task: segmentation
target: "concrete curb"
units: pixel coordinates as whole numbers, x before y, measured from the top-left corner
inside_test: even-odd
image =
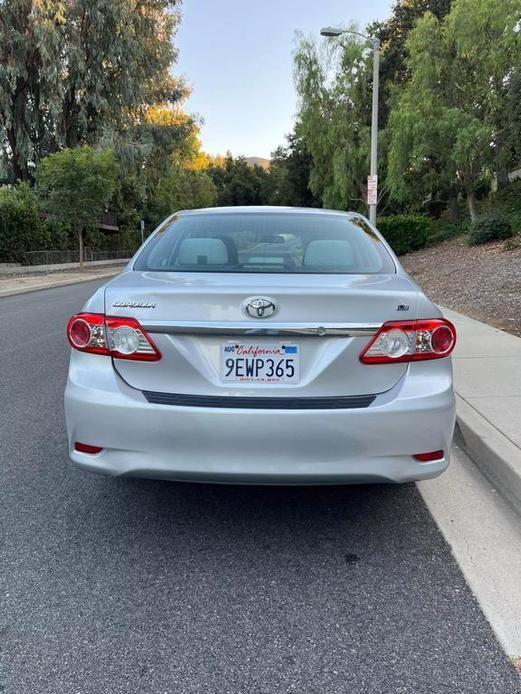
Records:
[[[74,276],[56,282],[48,283],[43,283],[40,285],[2,290],[0,288],[0,298],[5,298],[11,296],[24,294],[26,293],[40,291],[68,285],[98,280],[115,276],[120,272],[121,268],[114,268],[113,271],[109,271],[101,273],[97,273],[90,276],[83,276],[80,278],[74,278]]]
[[[521,454],[519,448],[514,444],[501,432],[489,422],[461,397],[456,394],[457,410],[457,419],[461,432],[465,450],[480,470],[505,498],[513,505],[517,512],[521,514]]]

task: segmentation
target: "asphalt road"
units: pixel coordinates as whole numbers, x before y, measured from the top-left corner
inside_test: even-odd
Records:
[[[97,283],[87,283],[0,299],[0,447],[1,473],[0,495],[2,604],[0,615],[0,691],[10,694],[276,694],[393,693],[508,694],[521,691],[518,679],[481,612],[415,487],[249,488],[178,484],[138,480],[115,480],[83,473],[68,463],[62,409],[68,353],[64,332],[67,317],[80,308]]]

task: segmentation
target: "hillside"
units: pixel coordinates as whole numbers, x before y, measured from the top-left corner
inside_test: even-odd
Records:
[[[480,246],[468,246],[464,238],[456,238],[419,251],[406,254],[399,259],[407,271],[422,287],[431,299],[436,303],[466,314],[470,316],[511,333],[521,336],[521,247],[509,251],[505,250],[504,242],[496,242]]]
[[[252,166],[258,166],[266,170],[270,169],[271,162],[269,159],[258,157],[246,157],[245,159],[247,163],[248,163]]]

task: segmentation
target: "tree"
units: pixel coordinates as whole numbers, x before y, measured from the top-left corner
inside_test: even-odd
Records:
[[[508,159],[515,164],[521,162],[521,64],[517,64],[513,70],[511,81],[509,87],[509,107],[505,115],[509,124],[505,146],[508,153]]]
[[[337,40],[328,39],[321,45],[300,36],[295,57],[295,75],[300,103],[300,130],[305,146],[311,154],[310,188],[324,206],[366,211],[367,181],[369,158],[372,99],[372,56],[368,41],[347,33]],[[401,89],[408,78],[406,42],[411,30],[426,11],[431,11],[439,18],[444,18],[450,9],[452,0],[397,0],[388,20],[368,25],[361,33],[380,39],[379,143],[378,161],[379,183],[379,209],[386,209],[391,203],[398,210],[397,202],[389,199],[387,181],[387,153],[389,144],[388,117],[393,89]],[[347,29],[361,31],[353,23]]]
[[[202,152],[198,134],[200,125],[177,105],[157,104],[148,108],[132,126],[120,131],[107,133],[100,141],[100,147],[112,149],[119,166],[119,180],[113,203],[113,210],[117,213],[119,226],[125,230],[137,229],[139,222],[142,218],[149,224],[155,224],[158,213],[155,209],[158,188],[163,180],[169,177],[173,166],[177,169],[202,170],[207,165],[208,157]]]
[[[407,59],[408,55],[407,42],[410,33],[420,18],[429,10],[438,20],[442,20],[450,11],[452,0],[398,0],[393,6],[391,14],[388,19],[369,25],[365,33],[379,38],[381,46],[380,67],[380,98],[379,119],[380,127],[385,128],[389,111],[391,93],[394,86],[406,84],[410,77],[407,65]]]
[[[477,217],[475,195],[480,183],[491,178],[493,170],[504,163],[509,155],[506,136],[513,67],[520,63],[518,23],[520,15],[519,0],[454,0],[451,11],[441,22],[429,11],[418,22],[407,42],[409,56],[407,64],[411,77],[404,90],[396,93],[390,123],[392,136],[389,163],[389,183],[394,197],[404,200],[429,195],[441,187],[461,187],[465,190],[471,221]]]
[[[33,192],[25,182],[13,187],[0,188],[0,262],[23,262],[25,252],[35,250],[44,247],[50,240],[49,230],[42,222],[39,216]]]
[[[183,209],[191,209],[209,207],[214,206],[216,195],[216,189],[211,177],[204,171],[196,171],[184,169],[179,166],[172,166],[167,176],[162,179],[157,188],[148,208],[148,219],[155,225],[174,212]]]
[[[156,105],[147,109],[141,122],[131,132],[132,139],[140,143],[143,147],[144,156],[142,164],[142,169],[144,174],[145,194],[147,200],[152,199],[158,186],[164,178],[170,174],[172,165],[179,167],[191,166],[200,152],[200,142],[198,138],[198,125],[193,118],[177,107],[171,107],[167,105]]]
[[[121,130],[136,122],[147,107],[158,102],[176,103],[186,92],[184,85],[171,76],[171,67],[177,56],[172,42],[178,22],[178,0],[59,0],[51,2],[24,0],[0,0],[0,140],[4,147],[4,153],[17,178],[28,179],[31,174],[31,164],[50,152],[84,143],[95,145],[107,130]]]
[[[40,199],[41,208],[52,220],[61,223],[74,230],[78,239],[80,265],[84,258],[84,234],[86,229],[97,227],[98,216],[106,207],[116,187],[117,175],[117,167],[112,150],[97,151],[85,145],[74,149],[67,148],[43,159],[40,163],[36,172],[37,191]]]
[[[259,205],[266,204],[267,198],[267,190],[269,175],[264,169],[256,165],[252,166],[242,157],[233,158],[229,153],[225,159],[215,162],[209,167],[208,172],[212,178],[217,192],[217,198],[216,202],[218,206]]]
[[[29,178],[31,162],[40,155],[42,150],[49,148],[52,136],[47,124],[49,110],[57,110],[58,83],[61,76],[56,68],[60,61],[60,25],[62,21],[61,3],[34,3],[29,0],[0,0],[0,141],[4,155],[17,178],[24,179]]]
[[[310,174],[313,161],[297,125],[293,132],[287,136],[287,145],[279,147],[272,155],[269,173],[268,200],[270,204],[310,207],[319,206],[321,201],[313,195],[309,187]]]
[[[300,36],[295,58],[295,79],[300,102],[299,117],[301,133],[312,159],[309,186],[314,196],[322,200],[323,206],[339,209],[365,208],[370,145],[372,75],[372,56],[366,45],[353,35],[348,34],[339,41],[325,41],[321,48],[312,40]]]

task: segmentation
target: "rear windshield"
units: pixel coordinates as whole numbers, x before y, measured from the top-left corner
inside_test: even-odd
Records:
[[[210,213],[206,214],[179,215],[158,230],[137,258],[133,269],[150,271],[191,272],[282,273],[359,274],[394,273],[396,269],[392,258],[378,237],[364,220],[331,214],[265,213]]]

